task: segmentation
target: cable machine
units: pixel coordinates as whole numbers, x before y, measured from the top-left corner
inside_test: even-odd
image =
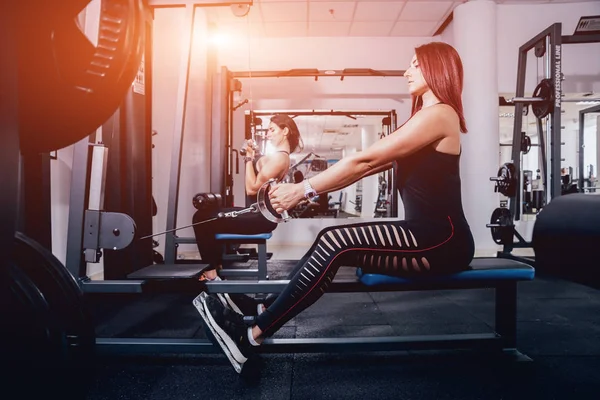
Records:
[[[562,194],[561,167],[561,148],[562,142],[561,127],[561,105],[563,101],[562,83],[564,79],[562,71],[562,45],[569,44],[600,43],[600,32],[589,29],[589,20],[595,17],[582,17],[573,36],[562,36],[562,23],[554,23],[519,48],[516,89],[514,98],[508,100],[500,96],[499,106],[515,105],[511,161],[501,166],[496,177],[489,178],[495,182],[495,191],[503,194],[509,198],[507,207],[500,207],[494,210],[489,225],[494,242],[503,245],[503,250],[497,253],[499,257],[514,258],[511,253],[514,248],[528,248],[533,247],[515,229],[514,221],[521,220],[523,191],[522,154],[528,152],[527,135],[522,131],[523,117],[530,106],[537,120],[537,126],[541,159],[542,206]],[[532,49],[537,58],[545,58],[545,77],[535,88],[532,97],[525,97],[525,87],[527,56]]]

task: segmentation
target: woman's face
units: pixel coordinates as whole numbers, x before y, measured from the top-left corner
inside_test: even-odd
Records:
[[[287,135],[289,131],[287,127],[282,129],[276,124],[274,122],[270,122],[267,133],[267,140],[271,143],[276,146],[280,144],[287,139]]]
[[[405,71],[404,75],[408,81],[408,85],[409,93],[414,96],[420,96],[428,90],[429,88],[424,78],[417,59],[415,54],[412,59],[409,68]]]

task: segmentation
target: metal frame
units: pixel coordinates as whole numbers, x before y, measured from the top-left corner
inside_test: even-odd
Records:
[[[340,80],[344,80],[345,77],[362,77],[366,76],[371,77],[403,77],[405,72],[404,70],[377,70],[365,68],[360,69],[356,68],[347,68],[349,69],[337,70],[301,69],[294,69],[279,71],[240,71],[232,72],[232,78],[263,78],[296,77],[314,77],[316,81],[320,77],[340,77]]]
[[[519,48],[516,90],[513,101],[515,105],[511,160],[514,166],[518,182],[518,189],[516,195],[508,200],[508,207],[515,221],[520,220],[522,210],[523,180],[521,168],[521,152],[522,122],[524,109],[524,105],[535,104],[539,99],[524,96],[527,60],[527,53],[534,48],[536,57],[545,57],[545,78],[552,80],[554,89],[554,107],[546,119],[546,126],[545,133],[541,118],[537,120],[537,127],[539,135],[539,146],[545,202],[548,203],[552,199],[561,195],[561,147],[562,143],[561,104],[564,100],[562,96],[562,44],[600,43],[600,35],[596,34],[584,35],[562,36],[562,23],[554,23]],[[511,253],[514,248],[526,248],[531,247],[531,243],[526,241],[516,230],[513,225],[513,236],[517,236],[518,242],[505,244],[502,250],[497,253],[498,257],[513,259],[531,264],[534,262],[528,258],[513,256]]]
[[[168,202],[166,220],[166,230],[171,230],[176,228],[176,224],[178,208],[182,153],[183,149],[183,133],[187,109],[187,104],[188,84],[191,65],[191,49],[194,29],[195,13],[195,7],[187,4],[185,14],[184,35],[185,41],[181,46],[183,50],[180,62],[180,67],[177,94],[177,100],[175,110],[175,125],[173,129],[173,142],[171,154],[171,167],[169,181],[169,187]],[[166,263],[171,264],[176,262],[176,256],[178,244],[176,233],[171,232],[166,234],[165,239],[164,259]]]
[[[516,349],[517,295],[517,281],[497,281],[431,282],[367,286],[356,280],[334,280],[327,293],[404,291],[411,291],[491,288],[495,290],[495,323],[494,332],[489,333],[375,337],[267,339],[257,351],[264,353],[290,353],[383,351],[404,350],[458,350],[462,349],[481,350],[492,350],[520,361],[532,361]],[[167,354],[186,354],[211,353],[217,351],[211,342],[205,339],[155,339],[99,338],[96,342],[99,353],[116,355]],[[216,293],[280,293],[290,281],[284,280],[276,281],[261,281],[254,283],[239,281],[223,281],[207,284],[209,291]]]
[[[524,97],[527,60],[527,54],[532,49],[537,49],[542,45],[546,56],[546,78],[553,78],[555,91],[554,93],[555,99],[554,109],[549,116],[549,128],[546,132],[550,137],[550,173],[543,173],[545,195],[547,199],[560,195],[560,179],[552,179],[556,176],[560,177],[560,159],[561,155],[560,141],[562,84],[561,69],[561,24],[557,23],[552,25],[523,45],[519,49],[516,90],[515,94],[517,98]],[[523,109],[523,103],[515,103],[515,114],[513,134],[512,160],[520,186],[522,181],[521,172],[521,145]],[[509,199],[509,208],[515,220],[520,220],[522,190],[518,190],[514,199]],[[551,183],[549,191],[548,187],[548,175]],[[544,158],[542,164],[547,163]],[[543,165],[544,171],[547,167]]]
[[[585,143],[584,142],[584,130],[585,118],[586,114],[591,113],[600,113],[600,105],[590,107],[579,111],[579,149],[578,153],[579,155],[578,159],[579,175],[578,180],[579,187],[582,191],[584,187],[584,155],[583,157]]]
[[[538,122],[538,130],[540,134],[540,150],[542,154],[542,175],[544,182],[544,192],[547,202],[561,195],[561,107],[561,102],[566,101],[562,97],[562,44],[569,44],[600,43],[600,34],[562,36],[562,23],[554,23],[519,48],[516,90],[515,94],[516,98],[524,98],[527,56],[530,50],[535,49],[537,57],[546,56],[546,78],[552,79],[554,86],[554,108],[546,121],[546,139],[543,138],[543,131],[540,120]],[[515,102],[515,114],[512,147],[512,158],[520,188],[522,184],[521,167],[521,139],[523,112],[523,102]],[[522,212],[522,190],[518,190],[514,199],[509,199],[509,208],[515,220],[519,220]],[[513,249],[504,249],[509,252]]]

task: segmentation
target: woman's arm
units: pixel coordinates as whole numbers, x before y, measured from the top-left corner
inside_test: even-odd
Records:
[[[348,186],[362,178],[383,170],[395,160],[409,155],[449,135],[459,135],[459,118],[451,107],[441,104],[422,109],[403,125],[391,134],[379,140],[365,150],[356,153],[342,159],[326,170],[309,179],[310,184],[317,193],[327,192],[340,189]],[[302,183],[293,185],[276,185],[270,192],[271,203],[275,205],[277,210],[286,210],[293,207],[304,198],[304,187]]]
[[[392,168],[393,164],[392,162],[374,169],[370,171],[363,176],[358,179],[359,180],[367,177],[381,172],[386,171]],[[348,186],[347,184],[346,186],[341,186],[332,188],[327,191],[331,192],[336,191],[344,188]]]
[[[289,156],[283,153],[275,153],[264,158],[264,162],[261,164],[260,171],[256,174],[251,162],[246,162],[246,168],[245,181],[246,193],[251,196],[256,195],[261,186],[269,180],[273,178],[278,179],[286,172],[289,167]]]

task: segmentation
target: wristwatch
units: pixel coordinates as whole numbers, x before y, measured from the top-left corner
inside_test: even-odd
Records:
[[[305,190],[304,197],[307,199],[309,199],[317,196],[318,194],[311,185],[308,179],[306,179],[303,181],[304,187],[304,192]]]

